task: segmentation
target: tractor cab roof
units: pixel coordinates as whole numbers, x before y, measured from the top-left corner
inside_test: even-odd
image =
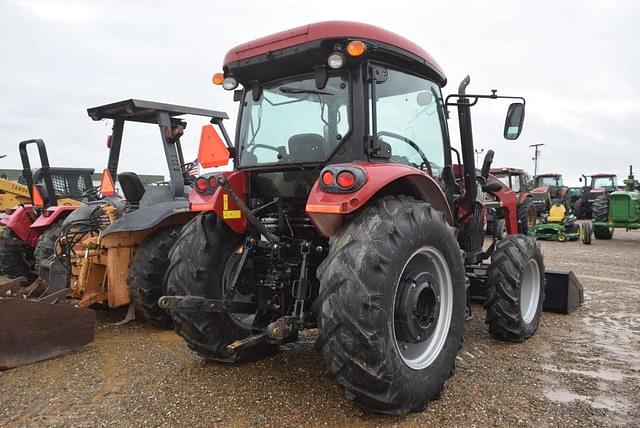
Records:
[[[166,112],[172,117],[184,115],[193,115],[209,117],[214,121],[220,121],[224,119],[228,119],[228,115],[223,112],[177,105],[155,102],[133,99],[121,101],[87,109],[88,114],[94,121],[105,119],[120,119],[128,121],[148,123],[158,123],[158,112]]]
[[[311,70],[313,66],[326,63],[326,52],[331,52],[337,44],[355,39],[364,41],[368,47],[369,54],[373,57],[388,58],[392,61],[403,63],[421,73],[431,75],[443,87],[446,83],[446,78],[442,69],[429,53],[416,44],[405,38],[394,33],[375,26],[361,23],[344,21],[328,21],[305,25],[257,39],[234,47],[225,56],[223,66],[226,74],[231,72],[246,81],[256,80],[265,81],[279,77],[277,74],[286,71],[290,74],[296,71],[288,66],[293,65]],[[277,64],[290,57],[291,61],[287,62],[288,67],[284,69]]]
[[[607,177],[616,177],[616,174],[608,173],[598,173],[590,175],[592,178]]]
[[[539,174],[535,176],[536,178],[539,177],[562,177],[562,174],[558,173],[546,173],[542,174]]]
[[[527,173],[522,169],[504,167],[502,168],[492,168],[490,169],[490,173],[494,175],[503,175],[507,174],[512,175],[522,175]]]

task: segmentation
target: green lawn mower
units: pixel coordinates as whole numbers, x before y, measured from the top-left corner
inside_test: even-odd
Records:
[[[628,230],[640,230],[640,187],[638,187],[638,182],[634,177],[631,165],[629,176],[624,182],[625,186],[625,190],[613,192],[607,195],[598,196],[593,204],[593,218],[592,222],[583,224],[582,231],[582,240],[584,244],[590,244],[592,232],[596,239],[608,240],[612,238],[615,228],[622,228]]]
[[[535,237],[540,240],[550,240],[562,242],[571,241],[580,239],[581,230],[579,226],[576,222],[576,217],[572,214],[563,201],[555,200],[548,214],[543,214],[539,223],[529,229],[528,235]]]

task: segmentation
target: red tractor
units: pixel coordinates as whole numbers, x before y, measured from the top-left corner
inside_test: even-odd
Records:
[[[516,192],[517,202],[518,232],[522,234],[528,234],[529,229],[536,225],[537,221],[537,214],[529,188],[528,175],[524,170],[515,168],[492,168],[490,171],[490,179],[495,179],[501,182],[505,186]],[[504,215],[499,203],[494,200],[491,204],[492,197],[488,194],[489,219],[488,230],[492,231],[496,236],[501,237],[506,231],[504,227],[505,222]]]
[[[547,173],[534,176],[534,181],[533,188],[530,193],[534,205],[538,216],[542,216],[542,214],[548,212],[553,204],[553,202],[558,200],[563,201],[569,196],[569,188],[563,185],[562,175],[558,173]]]
[[[318,346],[329,372],[344,389],[345,395],[369,411],[398,415],[423,409],[428,401],[440,397],[445,382],[453,373],[469,310],[467,292],[471,277],[486,288],[487,323],[492,337],[519,343],[536,333],[541,317],[545,288],[544,258],[534,239],[518,234],[516,192],[487,179],[494,153],[489,150],[479,175],[475,169],[470,109],[481,99],[510,99],[503,135],[511,141],[519,137],[524,119],[524,98],[467,94],[468,76],[462,81],[457,92],[446,97],[441,92],[447,81],[441,68],[425,50],[401,36],[373,26],[349,22],[326,22],[307,25],[234,47],[224,58],[223,74],[214,75],[214,82],[233,92],[240,105],[234,147],[227,147],[210,127],[203,131],[201,164],[224,165],[231,154],[235,170],[199,177],[190,196],[191,209],[203,212],[186,225],[171,252],[166,279],[167,294],[158,301],[173,317],[176,332],[197,352],[209,360],[231,363],[253,360],[275,352],[281,344],[296,341],[302,329],[319,328]],[[508,236],[484,248],[486,216],[483,194],[492,193],[503,205]],[[452,148],[447,123],[450,106],[457,108],[462,150]]]
[[[593,214],[594,202],[599,198],[617,190],[617,175],[609,173],[602,173],[598,174],[592,174],[591,176],[583,175],[580,178],[580,182],[584,182],[584,186],[580,189],[580,193],[576,195],[572,205],[573,211],[577,218],[584,219],[591,219]]]
[[[10,209],[0,222],[4,228],[0,237],[0,270],[10,278],[24,277],[28,280],[36,279],[39,262],[48,258],[53,254],[55,243],[60,233],[62,221],[83,202],[95,199],[97,194],[93,185],[91,176],[94,170],[83,168],[70,168],[50,167],[45,144],[41,138],[19,142],[19,151],[23,167],[22,175],[30,193],[31,204],[22,204]],[[41,167],[32,171],[27,148],[32,144],[37,146]]]

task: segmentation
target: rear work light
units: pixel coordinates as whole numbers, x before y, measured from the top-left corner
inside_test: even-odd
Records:
[[[366,172],[362,168],[351,165],[341,165],[337,164],[325,167],[320,174],[320,188],[326,192],[331,193],[351,193],[361,188],[366,183],[367,179]]]
[[[340,69],[345,63],[345,58],[343,54],[339,52],[335,52],[328,56],[327,64],[328,64],[330,68],[335,69]]]

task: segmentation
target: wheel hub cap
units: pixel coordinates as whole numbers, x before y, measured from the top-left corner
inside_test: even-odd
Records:
[[[397,301],[395,323],[396,333],[398,340],[411,343],[417,343],[429,337],[433,332],[437,323],[440,310],[440,296],[437,285],[435,286],[433,277],[429,273],[423,272],[417,274],[411,275],[405,278],[401,281],[402,287],[399,297]]]

